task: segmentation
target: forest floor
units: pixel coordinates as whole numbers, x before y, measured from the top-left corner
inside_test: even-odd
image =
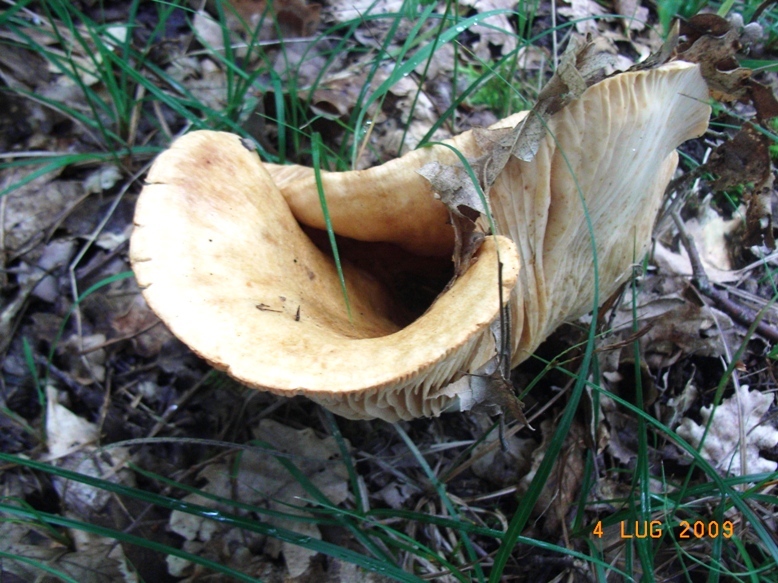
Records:
[[[774,402],[778,340],[773,164],[777,152],[778,8],[765,4],[688,2],[463,0],[454,2],[332,0],[320,5],[302,0],[207,2],[70,1],[5,1],[0,24],[0,581],[385,581],[768,581],[778,577],[778,409]],[[668,47],[701,64],[714,98],[709,131],[680,147],[681,160],[657,222],[650,252],[632,281],[591,317],[566,323],[509,376],[526,419],[479,409],[394,424],[336,417],[303,397],[284,398],[245,387],[200,359],[157,318],[141,295],[128,257],[135,205],[154,157],[191,129],[226,129],[251,140],[265,161],[312,165],[319,137],[330,170],[363,169],[533,106],[571,40],[588,35],[609,58],[606,73],[627,69]],[[680,16],[680,46],[671,47],[662,33]]]

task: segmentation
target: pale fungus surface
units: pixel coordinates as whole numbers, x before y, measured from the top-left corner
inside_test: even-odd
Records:
[[[707,88],[696,65],[676,61],[651,70],[622,73],[595,84],[549,118],[547,131],[531,161],[510,157],[487,193],[497,232],[493,237],[483,217],[477,223],[483,240],[461,274],[449,283],[455,238],[448,209],[419,170],[433,162],[444,168],[459,161],[454,151],[441,145],[423,148],[373,169],[340,173],[322,172],[321,182],[342,253],[348,305],[323,231],[325,224],[313,169],[265,164],[238,136],[201,130],[180,138],[155,161],[137,206],[130,256],[146,301],[175,334],[203,358],[249,386],[285,395],[304,394],[343,416],[394,420],[437,415],[447,408],[490,398],[469,382],[498,359],[493,324],[499,319],[502,305],[510,306],[512,337],[509,347],[512,367],[525,359],[560,323],[592,310],[597,280],[599,303],[619,287],[646,249],[663,193],[677,165],[676,147],[707,129]],[[448,142],[470,160],[489,155],[489,149],[472,131]],[[499,127],[514,127],[526,114],[518,114],[500,122]]]

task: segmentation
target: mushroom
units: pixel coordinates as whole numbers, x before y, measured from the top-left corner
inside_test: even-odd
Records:
[[[519,364],[561,323],[591,310],[594,293],[592,235],[596,243],[601,300],[616,290],[646,248],[663,193],[677,165],[676,146],[706,131],[708,115],[707,89],[696,65],[676,61],[653,70],[622,73],[592,86],[548,121],[548,132],[531,162],[510,158],[488,193],[498,235],[487,235],[464,274],[448,285],[454,239],[448,211],[418,170],[428,163],[455,164],[456,154],[442,145],[419,149],[373,169],[340,173],[320,172],[331,221],[342,255],[347,300],[329,249],[316,179],[312,168],[263,164],[251,146],[233,134],[198,130],[179,139],[155,161],[137,205],[130,255],[138,281],[150,306],[180,339],[207,361],[247,385],[283,395],[302,394],[347,417],[395,420],[437,415],[458,401],[463,408],[483,398],[473,379],[495,361],[496,341],[491,325],[501,316],[501,301],[511,308],[511,366]],[[469,159],[485,153],[471,131],[448,141]],[[524,114],[513,115],[496,126],[513,128]],[[593,229],[585,222],[582,201],[586,205]]]

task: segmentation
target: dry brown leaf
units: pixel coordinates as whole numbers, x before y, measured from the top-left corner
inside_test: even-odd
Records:
[[[0,217],[4,222],[3,226],[5,250],[12,251],[28,250],[45,238],[47,229],[69,209],[73,207],[84,194],[80,184],[72,181],[56,180],[62,169],[41,175],[5,196],[5,209],[4,216]],[[9,170],[3,175],[1,184],[8,185],[22,180],[36,169],[15,168]]]
[[[368,15],[375,15],[391,13],[400,13],[404,4],[404,0],[334,0],[328,3],[331,7],[331,12],[335,22],[341,23],[357,19],[361,19]]]
[[[762,122],[778,116],[778,102],[772,90],[765,86],[751,79],[749,85],[750,98],[755,108],[758,119]]]
[[[772,230],[772,218],[771,203],[773,195],[773,165],[769,147],[770,143],[766,135],[751,123],[746,123],[733,137],[718,147],[711,155],[704,167],[708,171],[718,176],[711,186],[719,191],[750,183],[754,184],[753,191],[747,194],[748,207],[746,213],[746,232],[744,239],[745,245],[764,245],[773,250],[775,246]]]
[[[573,20],[579,21],[575,25],[577,32],[584,35],[589,34],[594,35],[598,33],[598,19],[606,14],[606,10],[594,0],[565,0],[569,6],[561,6],[556,10],[559,14]]]
[[[491,431],[482,443],[473,450],[470,457],[475,459],[471,467],[474,474],[480,478],[486,480],[496,487],[501,488],[512,486],[530,469],[530,462],[533,450],[537,447],[537,443],[532,439],[520,438],[515,435],[505,437],[502,444],[496,444],[500,437],[497,431]],[[491,419],[483,413],[475,413],[474,415],[482,431],[488,430],[493,423]]]
[[[470,27],[470,31],[478,34],[480,38],[473,48],[473,52],[482,61],[491,61],[490,44],[500,48],[502,56],[514,51],[517,46],[517,36],[508,18],[509,13],[489,17]],[[516,4],[516,0],[460,0],[460,5],[471,7],[481,13],[497,10],[514,11]]]
[[[198,476],[207,483],[200,490],[249,504],[266,507],[287,513],[295,512],[289,505],[304,506],[308,495],[303,487],[267,452],[242,452],[237,475],[232,479],[230,463],[220,463],[207,466]],[[255,432],[255,437],[283,454],[289,455],[296,466],[335,505],[346,499],[348,475],[343,465],[332,461],[341,453],[333,438],[318,439],[312,429],[296,430],[266,418]],[[175,510],[170,517],[170,528],[191,543],[209,543],[202,546],[195,544],[189,548],[202,550],[214,545],[213,540],[223,535],[218,522]],[[298,577],[307,571],[310,560],[316,553],[289,543],[268,539],[263,552],[275,557],[282,553],[290,576]],[[321,539],[321,534],[315,524],[269,517],[268,521],[276,526],[292,530],[305,536]],[[197,494],[188,495],[185,500],[210,507],[219,507],[214,501]],[[173,560],[171,567],[181,574],[187,566]],[[307,516],[301,510],[300,516]]]
[[[558,534],[571,506],[575,503],[580,493],[580,486],[584,470],[585,428],[580,422],[574,422],[570,429],[545,485],[535,505],[533,513],[544,517],[544,532]],[[532,453],[532,469],[520,480],[518,490],[519,494],[527,490],[544,458],[555,429],[552,419],[547,419],[540,424],[544,442]]]
[[[212,17],[204,10],[198,10],[194,16],[192,24],[192,29],[200,43],[206,47],[213,50],[218,51],[224,49],[224,32],[221,24]]]
[[[29,284],[35,282],[45,273],[50,273],[41,280],[37,282],[32,293],[36,297],[49,303],[55,303],[60,296],[60,280],[55,274],[61,273],[61,268],[68,264],[76,250],[76,240],[63,238],[42,246],[40,256],[34,265],[24,261],[17,272],[17,283],[24,288]]]
[[[107,339],[105,335],[100,333],[79,336],[73,335],[69,337],[57,347],[57,354],[68,359],[69,363],[70,376],[78,382],[84,385],[88,385],[105,380],[106,369],[105,364],[107,355],[104,348],[99,348],[105,345]]]
[[[486,193],[504,168],[511,156],[527,161],[534,157],[545,134],[545,126],[549,117],[563,108],[599,79],[602,69],[610,59],[594,42],[579,43],[571,41],[569,48],[562,56],[556,73],[540,93],[535,107],[516,127],[496,130],[483,130],[475,132],[479,143],[486,152],[480,159],[469,161],[475,175],[480,184],[476,186],[464,166],[460,163],[445,168],[436,162],[424,167],[418,172],[430,181],[435,191],[461,225],[454,223],[457,229],[458,251],[466,251],[472,243],[468,239],[474,229],[466,221],[475,221],[480,214],[485,214],[486,208],[480,192]],[[462,261],[455,253],[455,262]]]
[[[736,333],[736,329],[730,317],[714,308],[691,303],[684,295],[685,282],[678,277],[656,277],[643,286],[634,302],[637,320],[633,316],[633,300],[628,295],[615,312],[611,322],[613,330],[617,331],[619,339],[632,337],[635,325],[639,331],[639,340],[641,361],[645,361],[654,370],[670,366],[683,356],[692,354],[697,356],[718,357],[726,352],[719,330],[727,337]],[[618,370],[619,352],[611,350],[606,353],[609,360],[604,370]],[[606,348],[618,343],[612,336],[605,341]]]
[[[697,216],[686,221],[687,234],[693,239],[701,260],[706,268],[710,268],[718,273],[730,272],[733,268],[728,248],[728,241],[736,230],[742,225],[742,215],[735,213],[735,217],[730,220],[725,220],[708,204],[704,203]],[[686,255],[686,250],[681,248],[682,254]]]
[[[747,123],[732,138],[717,148],[711,155],[705,168],[719,177],[711,185],[717,190],[723,190],[749,182],[762,183],[770,176],[772,168],[767,138],[753,124]]]
[[[235,12],[228,11],[230,23],[233,28],[238,30],[245,29],[244,22],[252,31],[262,22],[263,32],[262,37],[270,36],[284,38],[300,38],[314,36],[320,20],[321,5],[316,3],[308,3],[304,0],[275,0],[269,3],[265,0],[228,0]]]
[[[32,526],[26,522],[5,520],[0,522],[0,552],[40,562],[80,583],[139,583],[138,576],[125,557],[122,547],[113,540],[105,544],[95,544],[90,547],[73,551],[50,537],[45,529]],[[0,580],[14,582],[48,581],[53,580],[43,576],[40,568],[24,562],[4,559],[0,567]]]
[[[11,43],[3,43],[3,49],[0,53],[0,77],[8,87],[16,89],[20,88],[33,89],[44,86],[49,82],[50,75],[45,58],[39,54],[24,49]],[[17,42],[22,41],[12,34],[10,36]]]
[[[768,120],[778,115],[778,102],[771,90],[751,78],[752,70],[740,67],[737,56],[744,46],[752,42],[755,32],[754,27],[742,27],[742,19],[730,22],[714,14],[698,14],[682,24],[680,30],[681,40],[677,46],[678,58],[700,64],[702,73],[711,90],[712,97],[723,102],[739,101],[753,105],[758,122],[763,124]],[[747,194],[746,230],[744,245],[763,245],[770,249],[775,248],[772,226],[771,202],[773,194],[773,168],[767,135],[750,121],[744,124],[734,136],[716,149],[702,169],[719,176],[711,185],[719,191],[753,182],[755,189]]]
[[[614,5],[615,11],[626,18],[622,21],[622,26],[629,30],[640,31],[644,29],[649,18],[649,9],[641,5],[640,0],[615,0]]]
[[[653,259],[656,265],[661,269],[663,273],[688,277],[693,276],[693,270],[686,250],[681,246],[678,253],[673,251],[658,241],[655,246],[653,251]],[[726,283],[736,281],[741,277],[737,272],[720,270],[702,261],[706,268],[706,273],[710,281],[716,283]]]
[[[752,70],[740,66],[736,57],[743,48],[743,44],[751,41],[748,27],[742,28],[714,14],[698,14],[682,24],[680,30],[681,40],[677,47],[678,57],[686,61],[698,63],[714,98],[723,102],[738,101],[751,101],[756,109],[758,120],[765,120],[778,115],[778,101],[768,89],[751,78]]]
[[[187,79],[185,85],[195,99],[200,103],[214,110],[219,111],[223,110],[226,106],[227,100],[227,80],[225,71],[210,59],[206,58],[201,61],[199,67],[199,76]]]
[[[752,74],[750,70],[739,67],[733,55],[739,48],[738,37],[736,31],[730,31],[724,37],[701,36],[689,49],[683,50],[686,45],[679,45],[679,58],[686,61],[699,63],[704,77],[709,86],[712,95],[717,101],[728,102],[744,99],[748,93],[748,82]]]
[[[774,196],[773,186],[774,182],[772,171],[766,181],[758,186],[747,198],[748,205],[746,215],[746,231],[743,243],[748,246],[756,245],[764,246],[773,251],[776,246],[773,232],[772,217],[772,203]]]
[[[139,292],[125,312],[113,314],[110,324],[120,337],[132,337],[133,348],[135,353],[145,358],[152,358],[158,356],[164,344],[173,339],[172,333],[160,322],[158,318],[150,309]]]
[[[88,445],[96,443],[99,436],[99,432],[97,426],[74,413],[60,403],[59,393],[51,386],[47,386],[46,393],[47,410],[46,415],[46,429],[48,453],[45,460],[54,460],[70,454]]]
[[[702,443],[700,454],[720,471],[738,476],[756,473],[773,472],[778,468],[778,463],[760,456],[760,450],[771,450],[778,446],[778,430],[768,421],[762,422],[774,402],[774,395],[753,390],[744,385],[731,397],[725,400],[714,410],[712,406],[702,407],[700,413],[701,423],[697,424],[690,418],[684,418],[676,433],[698,449]],[[705,436],[705,430],[712,415],[713,418]],[[741,460],[741,452],[745,452],[745,457]],[[746,440],[741,445],[741,436]]]
[[[537,104],[518,126],[507,132],[500,131],[488,156],[491,161],[483,164],[485,187],[489,187],[500,173],[511,155],[521,160],[528,161],[533,160],[541,141],[545,135],[545,126],[549,117],[577,98],[589,87],[601,79],[604,68],[613,60],[601,44],[572,39],[567,51],[562,56],[556,72],[539,94]],[[481,139],[485,141],[485,132],[481,132]]]

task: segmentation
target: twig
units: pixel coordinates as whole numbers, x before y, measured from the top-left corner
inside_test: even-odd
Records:
[[[27,301],[36,287],[49,273],[45,272],[29,279],[18,287],[19,289],[15,298],[4,305],[0,311],[0,355],[4,354],[9,347],[12,341],[16,327],[20,321],[19,315],[25,307]]]
[[[0,289],[4,289],[7,287],[8,281],[5,269],[8,255],[5,246],[5,227],[6,207],[9,196],[3,196],[0,200]]]
[[[751,310],[729,299],[726,294],[713,286],[708,277],[698,253],[696,246],[689,236],[678,210],[673,210],[672,216],[679,233],[680,239],[689,257],[692,268],[692,283],[702,294],[713,300],[716,305],[740,324],[747,326],[751,326],[757,318],[757,314]],[[755,329],[758,334],[771,342],[778,343],[778,330],[763,322],[759,322]]]
[[[187,402],[191,399],[194,395],[205,383],[209,375],[205,374],[201,379],[197,381],[194,385],[181,394],[174,404],[170,405],[160,417],[157,422],[151,430],[148,435],[149,438],[156,436],[157,433],[162,430],[176,412]]]

